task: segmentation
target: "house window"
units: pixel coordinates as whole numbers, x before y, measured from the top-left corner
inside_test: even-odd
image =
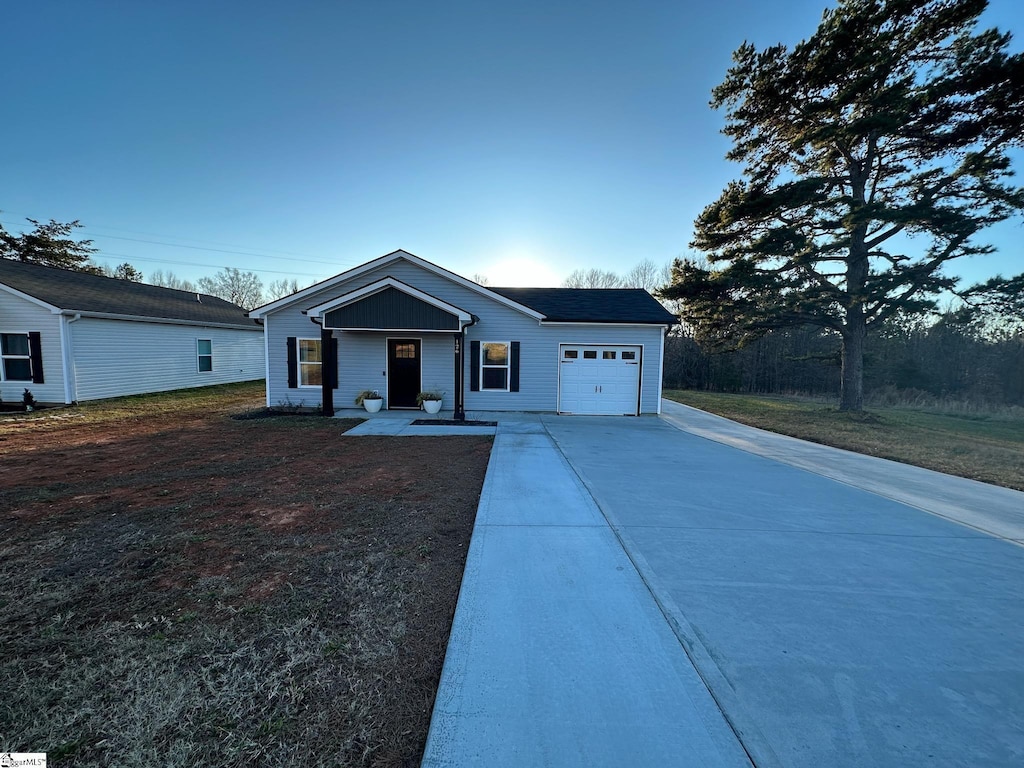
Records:
[[[213,368],[212,344],[212,340],[208,339],[197,339],[198,372],[212,372]]]
[[[564,359],[578,359],[578,350],[572,349],[565,349],[564,352]]]
[[[509,350],[510,344],[506,342],[482,342],[481,347],[481,390],[502,391],[509,391]]]
[[[606,350],[602,352],[602,359],[608,360],[612,360],[616,359],[616,351]]]
[[[32,381],[32,375],[29,338],[28,334],[0,334],[0,355],[2,379],[6,381]]]
[[[597,359],[597,350],[584,350],[584,359]]]
[[[625,349],[622,353],[622,360],[636,360],[636,351],[625,351]]]
[[[396,343],[394,346],[394,357],[397,359],[415,359],[416,355],[416,343]]]
[[[299,386],[318,387],[322,386],[322,366],[321,339],[297,339],[298,350]]]

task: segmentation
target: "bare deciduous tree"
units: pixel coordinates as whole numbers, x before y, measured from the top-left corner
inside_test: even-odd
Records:
[[[563,287],[570,288],[616,288],[623,287],[622,277],[613,272],[593,268],[589,269],[578,269],[572,272],[563,282]]]
[[[285,279],[273,280],[267,287],[264,298],[268,303],[300,291],[300,287],[296,279]]]
[[[148,283],[155,286],[163,287],[187,291],[196,291],[196,287],[194,283],[184,279],[178,278],[174,273],[169,271],[165,273],[160,269],[151,273]]]
[[[263,303],[262,283],[256,274],[249,272],[241,272],[238,268],[226,267],[212,277],[203,277],[197,282],[198,290],[226,300],[238,305],[248,310],[256,307]]]

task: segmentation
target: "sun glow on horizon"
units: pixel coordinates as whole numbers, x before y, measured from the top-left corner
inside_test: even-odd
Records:
[[[476,273],[487,279],[488,285],[498,287],[555,287],[560,286],[565,276],[555,271],[551,266],[536,258],[524,256],[514,256],[498,259],[482,266]]]

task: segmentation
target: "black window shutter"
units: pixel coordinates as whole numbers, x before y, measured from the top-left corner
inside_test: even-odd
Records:
[[[512,341],[510,355],[510,392],[519,392],[520,366],[520,341]]]
[[[480,365],[480,343],[477,339],[470,342],[470,391],[479,391]]]
[[[32,382],[36,384],[41,384],[45,383],[44,377],[42,352],[41,345],[41,336],[40,332],[31,332],[28,334],[32,377]]]
[[[331,389],[337,389],[339,385],[338,376],[338,367],[339,363],[338,354],[338,341],[337,337],[332,337],[330,345],[330,359],[329,380]]]
[[[287,337],[287,355],[288,377],[288,388],[297,388],[298,384],[297,342],[295,337]]]

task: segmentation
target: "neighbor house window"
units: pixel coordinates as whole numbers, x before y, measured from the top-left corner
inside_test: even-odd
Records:
[[[28,334],[14,333],[0,334],[0,355],[2,379],[6,381],[32,381],[32,374],[29,339]]]
[[[212,372],[213,368],[212,339],[197,339],[197,345],[198,367],[198,372]]]
[[[509,391],[509,350],[510,344],[506,342],[483,342],[481,346],[481,390]]]
[[[299,386],[322,387],[322,364],[321,339],[297,339],[299,378]]]

